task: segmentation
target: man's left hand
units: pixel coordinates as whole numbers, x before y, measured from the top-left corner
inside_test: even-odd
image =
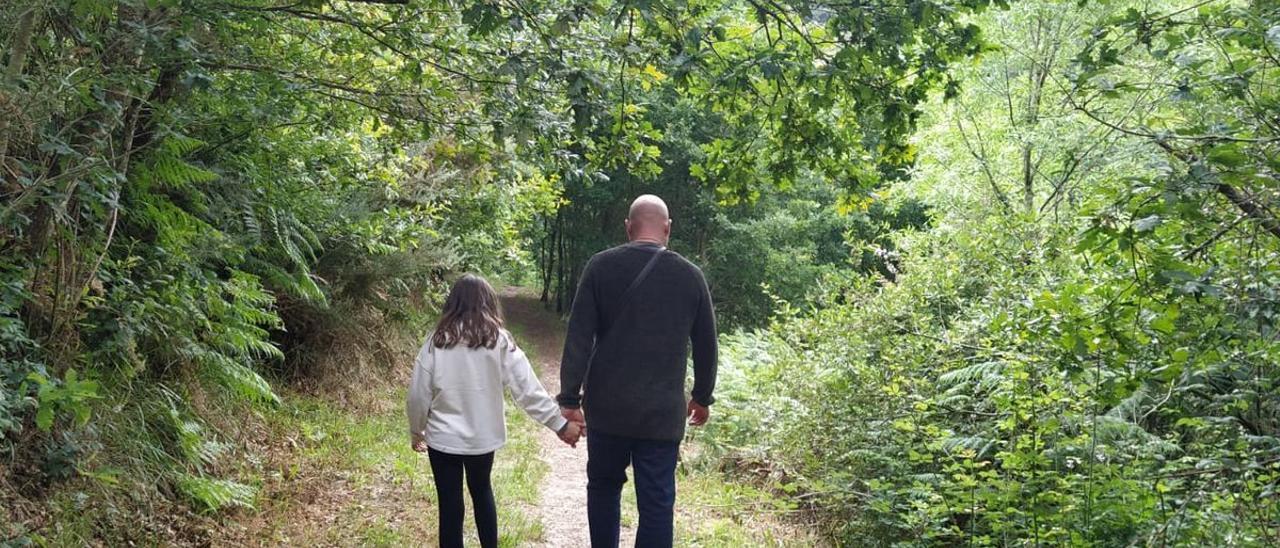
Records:
[[[689,419],[689,424],[693,426],[701,426],[706,424],[709,419],[709,408],[698,403],[691,399],[688,404],[687,411],[687,415]]]

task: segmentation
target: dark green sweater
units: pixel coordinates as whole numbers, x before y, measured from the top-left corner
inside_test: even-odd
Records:
[[[561,365],[561,391],[557,399],[563,408],[583,407],[589,429],[612,435],[645,439],[678,441],[683,438],[686,421],[685,383],[690,345],[692,341],[694,372],[692,398],[703,405],[711,405],[717,365],[716,327],[711,297],[701,270],[675,252],[665,252],[639,287],[633,293],[621,317],[617,317],[623,293],[659,248],[654,244],[634,243],[619,246],[596,254],[586,265],[573,303]],[[604,338],[612,329],[622,329],[614,336]],[[593,349],[596,353],[587,373]],[[598,341],[605,343],[596,350]]]

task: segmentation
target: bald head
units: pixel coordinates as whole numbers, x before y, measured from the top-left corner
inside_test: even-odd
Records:
[[[628,219],[633,225],[637,223],[654,223],[663,224],[669,220],[669,213],[665,202],[655,195],[642,195],[635,199],[630,207]]]
[[[662,199],[654,195],[647,194],[638,197],[631,204],[626,224],[628,236],[631,241],[650,241],[665,245],[669,237],[671,223],[667,206]]]

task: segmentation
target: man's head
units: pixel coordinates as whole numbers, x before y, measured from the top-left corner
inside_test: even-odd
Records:
[[[671,227],[671,223],[667,206],[658,196],[646,194],[638,197],[631,204],[628,217],[625,224],[629,241],[646,241],[666,245],[669,239]]]

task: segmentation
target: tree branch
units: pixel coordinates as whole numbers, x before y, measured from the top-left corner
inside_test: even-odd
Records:
[[[1226,234],[1242,221],[1248,217],[1242,214],[1233,221],[1224,226],[1204,242],[1195,248],[1183,254],[1183,260],[1189,260],[1193,259]]]
[[[1012,212],[1012,206],[1007,196],[998,184],[991,170],[986,156],[985,147],[982,143],[981,136],[977,134],[977,127],[975,123],[975,139],[977,139],[981,150],[975,150],[969,139],[967,134],[964,129],[961,119],[958,115],[955,120],[957,130],[970,154],[979,164],[995,195],[1005,212]]]
[[[1215,184],[1215,189],[1249,217],[1259,222],[1262,228],[1277,238],[1280,238],[1280,221],[1270,214],[1261,206],[1255,200],[1252,196],[1248,196],[1229,184],[1219,182]]]

